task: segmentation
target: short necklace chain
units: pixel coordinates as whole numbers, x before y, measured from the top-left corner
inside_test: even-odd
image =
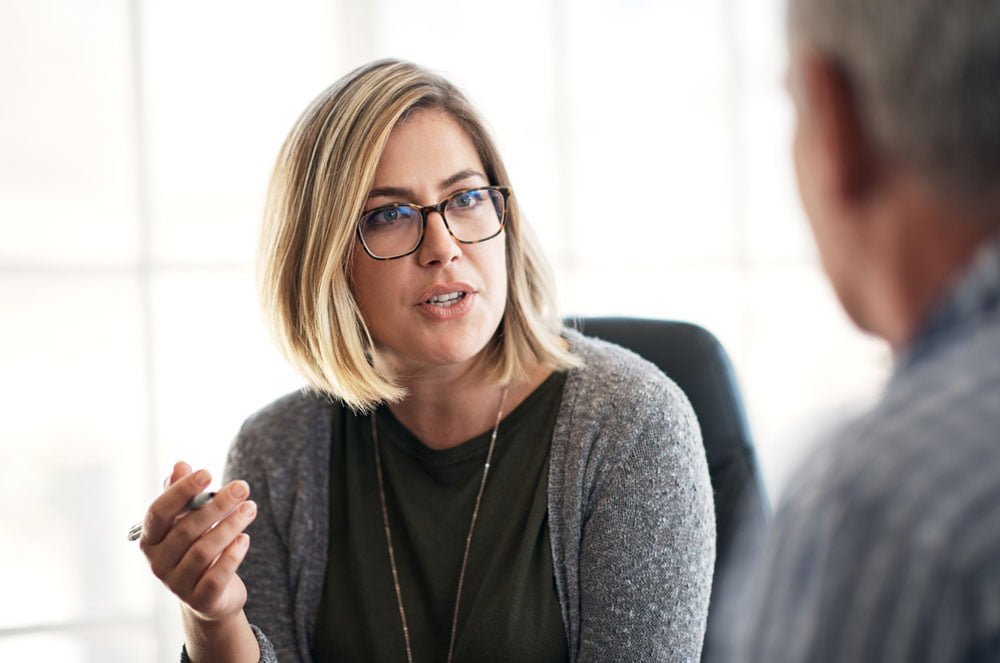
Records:
[[[500,404],[492,431],[486,459],[466,539],[456,593],[447,658],[448,663],[452,662],[455,645],[460,602],[472,539],[491,463],[508,389],[505,385],[501,393]],[[370,415],[373,447],[383,522],[397,605],[401,621],[405,648],[408,663],[413,663],[407,618],[403,604],[391,530],[388,517],[387,505],[375,412]]]

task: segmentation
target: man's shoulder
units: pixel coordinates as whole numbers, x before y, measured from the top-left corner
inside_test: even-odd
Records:
[[[957,407],[963,409],[975,409],[976,402],[1000,399],[1000,311],[994,311],[976,324],[967,325],[940,340],[931,354],[907,365],[893,380],[883,402],[884,413],[907,412],[915,416],[932,412],[938,408]],[[1000,416],[1000,407],[992,411],[993,416]],[[912,406],[915,398],[923,407]]]
[[[894,377],[881,401],[867,413],[847,424],[815,446],[793,474],[777,515],[796,527],[821,520],[834,525],[847,540],[879,536],[884,545],[929,552],[946,550],[972,538],[977,515],[994,512],[1000,518],[1000,495],[993,490],[1000,469],[1000,336],[973,336],[905,374]]]
[[[961,445],[978,445],[989,455],[994,449],[1000,454],[1000,384],[1000,316],[990,321],[967,330],[939,348],[937,352],[913,365],[904,367],[892,378],[879,402],[865,415],[845,427],[841,435],[861,447],[854,453],[881,455],[898,447],[910,448],[911,453],[919,450],[911,462],[917,462]]]
[[[751,595],[756,609],[771,616],[771,627],[765,627],[767,642],[783,628],[807,615],[816,620],[816,642],[802,645],[855,651],[892,626],[910,627],[903,611],[891,617],[885,609],[897,607],[896,598],[906,593],[912,610],[932,615],[937,608],[957,616],[958,605],[943,606],[945,598],[956,600],[964,609],[975,604],[984,593],[994,597],[1000,586],[1000,567],[995,563],[1000,546],[1000,530],[991,524],[1000,522],[1000,492],[995,488],[1000,471],[1000,411],[968,406],[967,400],[921,388],[912,391],[906,407],[899,407],[891,394],[868,413],[843,427],[801,461],[778,506]],[[863,660],[910,660],[887,658]]]

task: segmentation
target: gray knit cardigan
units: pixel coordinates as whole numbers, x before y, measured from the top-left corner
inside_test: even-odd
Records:
[[[548,492],[548,513],[556,587],[572,661],[698,661],[705,630],[715,551],[714,509],[706,459],[695,414],[682,391],[652,365],[623,348],[564,330],[571,350],[585,365],[569,371],[552,438]],[[251,548],[239,571],[249,595],[245,610],[259,640],[262,661],[309,662],[327,560],[329,462],[332,407],[340,407],[319,396],[299,391],[271,404],[247,420],[234,443],[227,461],[226,479],[246,478],[260,510],[250,529]],[[386,624],[390,632],[399,625]]]

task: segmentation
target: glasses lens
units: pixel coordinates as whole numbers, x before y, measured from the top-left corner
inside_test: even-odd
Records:
[[[483,188],[460,193],[449,199],[445,209],[445,216],[453,234],[460,240],[466,242],[475,242],[493,237],[500,232],[505,214],[505,201],[502,192]]]
[[[420,237],[421,214],[419,210],[412,207],[400,205],[380,208],[365,214],[361,219],[359,226],[361,237],[368,251],[376,257],[389,258],[406,254],[416,247]]]

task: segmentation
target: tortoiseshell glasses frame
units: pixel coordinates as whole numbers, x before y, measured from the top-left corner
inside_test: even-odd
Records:
[[[375,260],[392,260],[407,256],[418,250],[423,241],[429,213],[436,212],[441,216],[446,228],[453,239],[462,244],[474,244],[487,241],[499,235],[504,229],[512,188],[505,186],[487,186],[467,189],[455,193],[437,204],[426,206],[410,204],[395,204],[383,206],[367,211],[357,220],[356,234],[366,253]],[[482,203],[487,198],[492,205],[495,216],[486,209],[481,218],[463,221],[457,217],[468,210],[475,211],[475,203]],[[406,250],[390,251],[383,255],[372,245],[380,242],[376,235],[388,232],[396,233],[398,238],[383,235],[382,243],[390,245],[394,242],[410,247]],[[462,226],[470,223],[486,223],[488,227],[477,231],[474,235],[484,235],[470,238],[462,237]],[[415,231],[412,225],[419,214],[419,229],[411,246],[409,236]],[[475,194],[485,194],[479,198]],[[449,213],[453,219],[449,223]]]

